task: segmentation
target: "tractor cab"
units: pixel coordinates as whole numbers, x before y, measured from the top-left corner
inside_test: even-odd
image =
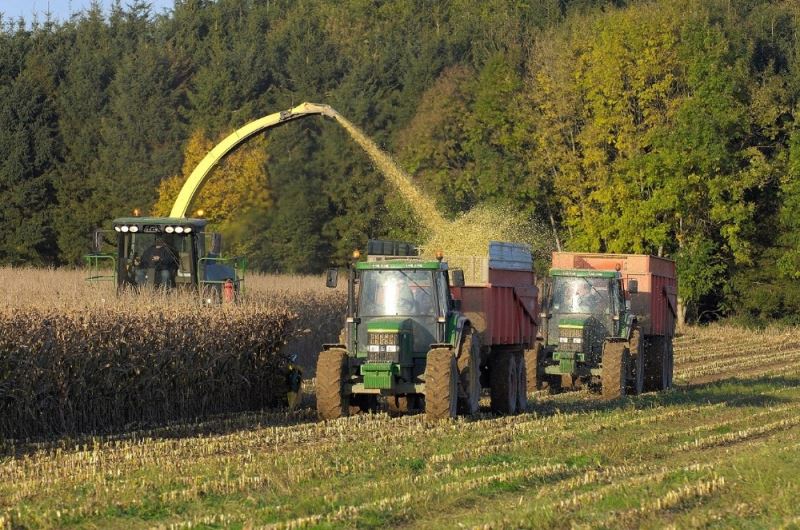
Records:
[[[221,239],[219,235],[206,233],[207,220],[193,218],[125,217],[112,220],[113,231],[96,230],[94,240],[94,253],[86,257],[91,270],[89,280],[113,279],[119,289],[131,288],[196,289],[222,297],[226,287],[237,293],[243,280],[244,264],[242,260],[223,258],[221,254]],[[104,265],[112,269],[112,274],[98,273]]]
[[[547,295],[544,301],[545,312],[541,314],[544,318],[546,361],[555,364],[547,368],[550,374],[573,374],[590,377],[590,368],[601,363],[604,344],[608,338],[625,337],[633,319],[620,272],[614,271],[571,269],[551,269]]]
[[[448,264],[439,259],[423,259],[416,256],[416,247],[400,242],[371,240],[367,261],[356,261],[349,270],[348,289],[348,310],[342,344],[352,357],[352,366],[357,369],[357,381],[350,390],[355,393],[364,392],[374,394],[411,394],[420,393],[427,356],[433,346],[452,341],[456,323],[453,318],[456,305],[451,297]],[[328,286],[335,286],[337,280],[329,278]],[[377,248],[389,244],[391,248]]]

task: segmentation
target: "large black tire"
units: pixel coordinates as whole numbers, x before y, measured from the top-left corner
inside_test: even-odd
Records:
[[[629,367],[631,371],[631,377],[627,380],[626,389],[626,393],[633,395],[639,395],[643,392],[645,375],[643,342],[639,328],[637,327],[632,330],[627,347],[629,353],[628,357]]]
[[[480,375],[480,347],[479,338],[472,328],[465,329],[457,362],[459,378],[459,396],[458,411],[463,414],[472,415],[478,412],[481,392]]]
[[[647,355],[645,361],[645,391],[660,391],[672,387],[672,342],[671,338],[660,336],[655,337],[651,337]]]
[[[524,354],[526,371],[527,392],[532,393],[543,388],[541,375],[539,372],[543,347],[541,343],[537,342],[534,347],[535,348],[525,350]]]
[[[491,407],[493,412],[501,414],[516,414],[518,398],[518,373],[516,363],[516,357],[514,352],[500,352],[493,355],[490,368]]]
[[[435,420],[454,418],[457,412],[458,394],[458,371],[455,357],[450,349],[443,348],[430,350],[427,355],[425,375],[425,410],[427,418]]]
[[[345,350],[339,349],[331,349],[320,352],[318,360],[316,374],[316,391],[318,416],[323,420],[336,419],[348,415],[350,411],[349,396],[343,396],[343,387],[347,373],[347,354]]]
[[[602,397],[607,400],[613,400],[625,395],[627,366],[627,350],[626,343],[620,342],[605,342],[603,347],[602,358],[602,375],[601,379],[602,389]]]
[[[515,360],[517,367],[517,394],[516,413],[523,413],[527,411],[528,405],[527,365],[524,351],[521,351],[515,355]]]
[[[651,336],[647,341],[644,360],[645,364],[644,369],[645,373],[644,388],[644,392],[658,391],[662,389],[665,373],[665,362],[667,361],[664,337],[660,336]]]
[[[667,360],[665,364],[665,380],[664,389],[668,389],[672,388],[673,384],[674,364],[674,355],[673,342],[671,337],[667,337],[666,342]]]

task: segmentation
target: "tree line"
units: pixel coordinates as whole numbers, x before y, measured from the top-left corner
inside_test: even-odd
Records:
[[[799,6],[795,1],[739,0],[486,0],[177,0],[172,11],[155,13],[148,3],[140,0],[104,11],[98,3],[65,21],[0,19],[0,262],[7,264],[73,265],[88,250],[91,230],[135,208],[164,214],[170,197],[210,145],[252,119],[307,101],[329,103],[388,149],[448,216],[488,203],[510,205],[553,235],[551,244],[574,250],[651,253],[673,258],[678,264],[681,294],[690,319],[705,320],[733,314],[744,321],[800,320],[800,132],[793,122],[800,92]],[[311,117],[273,130],[230,157],[202,195],[212,220],[260,270],[312,272],[342,261],[369,237],[418,238],[419,222],[344,131],[329,120]]]

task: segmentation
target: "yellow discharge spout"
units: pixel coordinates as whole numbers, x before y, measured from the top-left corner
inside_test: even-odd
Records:
[[[201,161],[193,171],[181,189],[170,213],[170,217],[183,218],[209,175],[222,158],[251,136],[266,129],[296,119],[313,115],[324,115],[335,119],[367,153],[378,168],[382,171],[394,188],[399,191],[416,213],[421,223],[433,232],[440,232],[447,223],[436,209],[435,204],[415,187],[409,175],[402,170],[387,153],[382,150],[357,127],[329,106],[315,103],[302,103],[294,108],[269,115],[249,123],[232,133],[213,148]]]
[[[213,148],[201,161],[195,168],[181,189],[170,213],[170,217],[183,218],[188,210],[209,174],[222,158],[251,136],[268,128],[285,123],[292,120],[312,115],[322,114],[331,117],[336,114],[330,106],[311,103],[303,103],[293,108],[272,114],[251,122],[233,132]]]

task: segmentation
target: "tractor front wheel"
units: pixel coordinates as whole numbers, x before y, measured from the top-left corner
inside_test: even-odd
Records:
[[[350,411],[349,396],[344,396],[343,387],[348,369],[348,359],[346,351],[341,349],[329,349],[321,352],[317,361],[316,382],[317,412],[321,420],[336,419],[348,415]]]
[[[539,365],[540,365],[543,348],[541,343],[537,342],[534,347],[535,348],[525,350],[524,354],[526,373],[527,392],[531,393],[541,389],[543,385],[542,378],[539,372]]]
[[[458,370],[455,357],[450,349],[440,348],[431,350],[427,355],[425,375],[425,412],[427,417],[434,420],[452,418],[456,417],[458,398]]]
[[[407,413],[412,407],[413,395],[391,395],[386,397],[386,400],[388,411],[391,415],[398,415]]]
[[[627,366],[627,352],[626,343],[620,342],[606,342],[603,347],[602,358],[602,395],[605,400],[613,400],[625,395]]]

